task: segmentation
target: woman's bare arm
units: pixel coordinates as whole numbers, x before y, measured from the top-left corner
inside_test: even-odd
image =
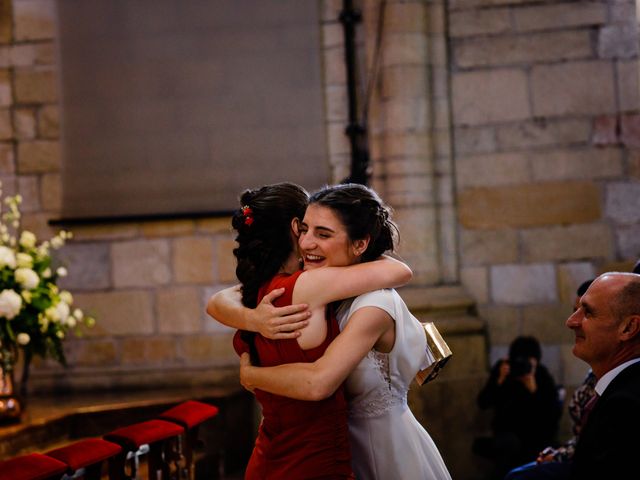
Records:
[[[215,293],[208,299],[206,311],[214,319],[225,325],[238,329],[256,332],[269,339],[280,339],[295,338],[300,335],[300,329],[309,324],[308,320],[311,314],[306,304],[297,304],[281,307],[276,307],[271,303],[284,292],[284,288],[276,289],[266,295],[255,309],[244,307],[241,302],[240,286],[233,286]]]
[[[376,307],[364,307],[357,310],[351,317],[346,327],[329,346],[322,357],[313,363],[297,363],[285,364],[273,367],[255,367],[250,365],[248,355],[242,355],[240,375],[242,385],[251,391],[256,388],[272,393],[297,399],[317,401],[328,397],[339,387],[349,374],[367,354],[386,330],[393,327],[393,321],[387,312]]]
[[[326,332],[323,328],[324,308],[328,303],[382,288],[390,288],[406,284],[412,277],[411,269],[403,262],[384,255],[379,260],[343,267],[326,267],[305,271],[299,278],[294,289],[293,296],[294,305],[276,308],[272,304],[273,300],[283,293],[284,289],[277,289],[267,294],[255,309],[248,309],[241,304],[240,286],[227,288],[212,295],[207,304],[207,312],[211,317],[228,326],[240,329],[257,332],[267,338],[274,339],[298,338],[304,348],[313,348],[323,341]],[[307,326],[313,314],[315,328],[301,330]],[[304,311],[308,306],[310,311]]]
[[[385,288],[395,288],[404,285],[410,281],[413,275],[411,270],[405,263],[388,256],[382,256],[378,260],[341,267],[324,267],[305,271],[300,275],[293,292],[293,299],[294,303],[306,302],[312,310],[319,307],[323,307],[331,302],[357,296],[367,292]]]
[[[403,285],[411,279],[412,273],[407,265],[390,257],[384,256],[377,260],[343,267],[323,267],[306,271],[301,274],[294,288],[292,298],[294,303],[304,302],[308,304],[311,311],[310,323],[308,327],[302,330],[297,340],[301,348],[308,349],[316,347],[322,343],[326,336],[327,328],[325,318],[325,305],[334,301],[352,297],[383,288],[390,288]]]

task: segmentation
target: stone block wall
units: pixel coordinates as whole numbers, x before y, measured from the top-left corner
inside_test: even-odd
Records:
[[[88,226],[73,226],[74,239],[58,253],[58,261],[67,266],[70,275],[60,284],[72,291],[77,304],[97,317],[97,325],[82,338],[69,338],[66,343],[69,368],[36,361],[30,382],[32,389],[80,389],[236,382],[237,357],[231,349],[231,331],[204,314],[205,302],[212,293],[235,283],[235,262],[231,252],[234,245],[229,219],[216,219],[107,224]],[[0,0],[0,177],[5,194],[21,193],[23,197],[23,226],[35,232],[42,239],[50,237],[55,231],[47,222],[59,216],[62,204],[62,179],[63,157],[60,139],[59,68],[56,51],[56,0]],[[321,20],[328,153],[334,181],[340,181],[349,175],[350,159],[349,144],[344,132],[347,119],[347,102],[343,31],[338,19],[342,6],[342,0],[322,0]]]
[[[75,238],[57,254],[57,261],[67,266],[69,274],[60,284],[73,293],[76,304],[97,317],[97,325],[81,338],[69,338],[65,345],[70,367],[66,370],[51,363],[36,362],[30,383],[33,389],[73,389],[158,386],[235,382],[237,360],[231,346],[231,331],[205,315],[205,301],[216,290],[235,283],[235,266],[231,252],[233,242],[229,219],[204,219],[71,227]],[[48,221],[59,216],[62,196],[61,170],[63,163],[60,140],[59,79],[55,40],[57,30],[55,0],[0,0],[0,176],[5,194],[21,193],[23,197],[23,226],[34,231],[41,240],[55,233]]]
[[[518,334],[535,334],[544,344],[545,361],[559,381],[572,385],[579,382],[587,367],[571,356],[572,335],[563,323],[571,310],[574,290],[581,282],[605,270],[629,268],[640,253],[638,232],[640,188],[637,176],[639,99],[638,62],[639,37],[634,1],[589,1],[525,2],[517,0],[449,0],[448,25],[451,59],[452,122],[456,177],[458,228],[462,283],[475,298],[488,327],[492,359],[505,354],[509,342]]]
[[[400,231],[400,254],[414,267],[414,281],[418,286],[458,282],[458,259],[455,235],[455,202],[453,193],[454,175],[451,149],[448,68],[448,52],[446,38],[446,1],[391,1],[365,0],[359,3],[363,16],[364,42],[366,61],[362,71],[366,83],[371,86],[370,96],[361,95],[363,103],[368,101],[367,125],[371,150],[372,186],[393,206]]]

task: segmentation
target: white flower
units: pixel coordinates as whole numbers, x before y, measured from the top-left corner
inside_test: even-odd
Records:
[[[16,336],[16,340],[18,344],[23,346],[27,345],[30,341],[30,337],[27,333],[21,332]]]
[[[15,291],[8,289],[4,289],[0,294],[0,317],[4,317],[10,320],[14,318],[19,312],[22,306],[22,298]]]
[[[69,291],[63,290],[65,291],[60,292],[59,296],[61,301],[67,304],[67,305],[71,305],[73,303],[73,299],[72,295]]]
[[[69,315],[64,323],[70,328],[74,328],[76,326],[77,322],[77,321],[74,316]]]
[[[61,277],[63,277],[67,276],[68,272],[66,268],[64,267],[59,267],[56,271],[57,275]]]
[[[13,250],[5,246],[0,246],[0,268],[7,266],[11,268],[16,268],[16,260],[15,255]]]
[[[58,303],[57,303],[55,307],[57,314],[58,319],[61,323],[65,324],[70,313],[70,309],[68,304],[62,301]]]
[[[36,235],[29,231],[25,230],[21,233],[21,235],[19,241],[20,246],[21,246],[26,249],[30,249],[35,247],[37,239],[36,240]]]
[[[57,249],[61,248],[64,244],[64,239],[59,236],[56,236],[51,239],[51,246],[53,249]]]
[[[49,254],[49,242],[45,241],[36,249],[37,251],[38,256],[41,258],[47,257]]]
[[[38,322],[40,326],[40,330],[44,333],[48,329],[49,323],[49,319],[42,313],[41,312],[38,316]]]
[[[20,252],[16,254],[16,262],[18,267],[27,268],[32,268],[33,266],[33,257],[29,254],[21,252]]]
[[[50,278],[52,275],[51,269],[50,268],[46,268],[42,273],[42,277],[45,278]]]
[[[56,322],[60,320],[60,317],[58,311],[55,307],[50,307],[45,310],[44,314],[46,319],[51,321]]]
[[[30,304],[32,300],[32,292],[31,292],[27,290],[23,290],[20,294],[22,297],[25,303]]]
[[[77,308],[73,311],[73,315],[77,321],[81,321],[84,317],[84,314],[82,310],[78,308]]]
[[[34,270],[27,268],[18,268],[15,272],[15,279],[24,289],[28,290],[32,290],[38,286],[40,279],[38,275]]]

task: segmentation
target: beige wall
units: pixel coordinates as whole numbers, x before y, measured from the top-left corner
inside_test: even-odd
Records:
[[[214,383],[220,381],[236,381],[236,358],[232,351],[229,330],[206,316],[204,309],[206,299],[216,290],[234,283],[233,242],[228,219],[209,219],[72,227],[75,239],[59,253],[59,259],[67,265],[70,273],[63,285],[71,290],[78,305],[97,317],[97,326],[80,339],[70,339],[66,344],[70,368],[66,371],[55,365],[37,365],[33,377],[33,388],[79,388]],[[59,114],[59,70],[56,60],[55,2],[51,0],[1,0],[0,5],[0,174],[6,193],[20,192],[23,197],[24,227],[32,229],[43,239],[53,232],[46,221],[59,216],[61,204],[61,175],[62,161]]]
[[[545,343],[545,358],[560,381],[575,385],[585,369],[570,354],[571,336],[562,323],[570,309],[572,290],[584,279],[609,268],[627,268],[640,253],[640,133],[637,24],[633,1],[535,2],[516,0],[387,1],[379,70],[370,108],[369,126],[374,186],[393,206],[402,231],[401,253],[415,269],[415,286],[462,283],[475,299],[488,331],[493,356],[499,355],[516,334],[534,333]],[[205,300],[213,291],[233,283],[232,237],[226,218],[75,227],[76,239],[61,253],[71,272],[67,283],[80,305],[98,316],[98,326],[84,338],[67,342],[71,370],[40,364],[34,375],[34,385],[93,386],[234,381],[236,360],[231,351],[229,331],[204,315]],[[60,210],[62,153],[59,141],[58,71],[55,49],[55,2],[51,0],[0,0],[0,176],[8,192],[18,191],[24,196],[25,225],[43,236],[52,232],[46,221],[57,216]],[[347,115],[342,29],[337,19],[342,1],[322,1],[328,151],[335,181],[348,174],[349,146],[343,133]],[[372,66],[379,0],[362,0],[363,21],[360,42],[367,66]]]
[[[578,284],[602,271],[629,267],[640,254],[640,189],[638,170],[639,123],[638,32],[634,1],[546,2],[451,0],[449,18],[453,125],[462,283],[473,294],[488,325],[493,357],[503,353],[509,341],[517,334],[534,334],[545,343],[545,359],[559,380],[572,385],[580,381],[586,367],[571,356],[572,335],[564,326]]]

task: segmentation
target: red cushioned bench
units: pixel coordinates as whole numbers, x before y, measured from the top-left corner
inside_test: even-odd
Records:
[[[174,422],[181,426],[185,429],[185,442],[178,442],[178,450],[175,455],[180,459],[184,458],[186,478],[193,479],[195,475],[193,453],[198,442],[198,427],[204,422],[218,415],[219,411],[217,407],[201,402],[191,400],[182,403],[160,414],[159,418],[163,420]]]
[[[163,459],[172,457],[171,453],[177,449],[172,446],[172,442],[177,442],[179,438],[184,432],[184,428],[176,423],[155,419],[117,429],[104,436],[105,440],[116,443],[122,447],[122,453],[118,455],[110,468],[110,480],[125,480],[137,478],[137,474],[139,463],[139,457],[148,453],[148,480],[170,479],[170,464]],[[130,474],[126,473],[126,460],[131,460]]]
[[[75,478],[80,476],[85,480],[100,480],[102,471],[103,462],[106,460],[113,462],[117,456],[123,451],[120,445],[98,438],[92,438],[79,441],[69,445],[47,452],[46,455],[62,462],[68,466],[66,474]]]
[[[59,480],[68,469],[67,464],[48,456],[36,453],[29,454],[0,462],[0,480]]]

